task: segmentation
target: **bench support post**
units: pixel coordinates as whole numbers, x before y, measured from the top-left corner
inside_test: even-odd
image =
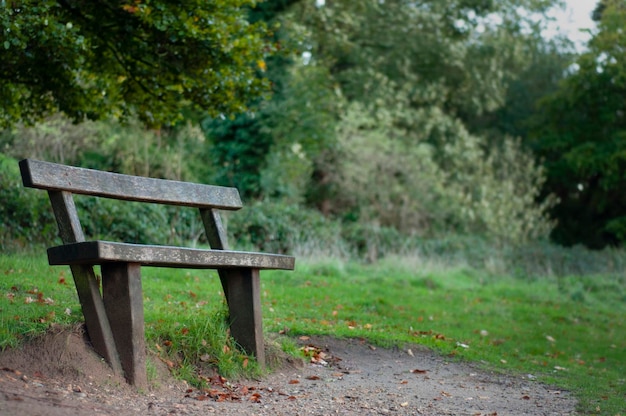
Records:
[[[71,265],[70,267],[85,320],[87,332],[95,351],[103,357],[111,366],[114,374],[122,374],[122,369],[115,346],[113,334],[106,316],[105,309],[97,280],[92,265]],[[49,191],[48,194],[58,226],[61,239],[65,244],[85,241],[85,239],[74,202],[72,194],[64,191]]]
[[[121,375],[123,371],[118,355],[112,330],[106,315],[105,306],[100,292],[99,285],[92,266],[80,265],[70,265],[84,318],[88,336],[95,351],[105,359],[110,365],[115,374]]]
[[[103,298],[106,311],[124,373],[128,382],[140,389],[147,389],[148,385],[146,369],[146,351],[144,335],[144,319],[140,265],[135,263],[106,263],[101,266],[102,274]]]
[[[265,356],[262,324],[261,303],[260,274],[258,269],[242,268],[244,269],[232,269],[221,271],[228,276],[222,281],[227,283],[227,300],[229,311],[231,334],[235,340],[246,352],[255,356],[260,366],[265,367]]]

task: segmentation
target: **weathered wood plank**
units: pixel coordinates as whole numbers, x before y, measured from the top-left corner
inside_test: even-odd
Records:
[[[222,221],[220,213],[214,209],[200,209],[201,218],[205,229],[205,234],[212,250],[229,250],[227,235],[227,233]],[[228,305],[229,304],[228,279],[228,271],[224,269],[217,269],[223,291]]]
[[[144,335],[144,322],[143,299],[140,269],[141,265],[134,263],[108,263],[102,265],[103,285],[103,298],[108,318],[110,322],[117,349],[125,376],[128,382],[140,389],[147,389],[148,385],[146,369],[146,349]]]
[[[50,265],[85,264],[103,264],[109,262],[124,262],[137,263],[148,266],[209,269],[216,268],[234,268],[238,267],[264,269],[275,269],[294,270],[295,260],[293,256],[260,253],[218,250],[205,250],[180,247],[145,245],[100,241],[89,241],[48,248],[48,257]]]
[[[68,191],[75,193],[126,200],[205,208],[215,208],[227,210],[237,210],[243,206],[237,189],[233,188],[127,175],[69,166],[29,159],[19,161],[24,186],[49,190]]]
[[[258,269],[234,269],[228,271],[228,277],[227,281],[229,296],[229,303],[228,301],[230,326],[231,334],[237,343],[247,352],[255,356],[259,365],[263,367],[265,364],[265,355],[262,325],[260,274]]]
[[[85,238],[75,205],[72,194],[64,191],[48,191],[49,197],[58,227],[61,239],[65,244],[85,241]]]
[[[203,223],[208,242],[211,248],[217,250],[229,250],[226,230],[221,219],[221,217],[218,211],[214,209],[200,209],[200,213]]]

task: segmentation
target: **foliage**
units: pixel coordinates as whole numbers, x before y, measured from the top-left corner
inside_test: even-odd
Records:
[[[255,114],[243,114],[232,120],[208,119],[203,122],[202,126],[211,144],[207,151],[208,158],[216,167],[215,183],[219,185],[237,187],[244,198],[249,197],[258,197],[260,193],[260,171],[264,165],[264,160],[271,146],[272,140],[271,136],[260,131],[261,125],[257,122]]]
[[[314,83],[322,99],[313,108],[334,126],[321,151],[305,153],[312,166],[312,180],[306,195],[308,203],[325,213],[376,226],[393,227],[405,234],[435,235],[450,232],[477,232],[499,240],[521,241],[545,237],[551,226],[545,215],[545,209],[554,203],[551,199],[535,204],[544,177],[540,169],[516,143],[500,135],[489,141],[481,134],[469,134],[466,124],[487,111],[494,111],[503,105],[509,81],[524,69],[530,43],[537,42],[536,32],[522,30],[524,19],[519,7],[541,12],[548,3],[506,2],[484,4],[457,2],[426,2],[420,8],[406,2],[361,2],[336,1],[320,6],[304,2],[296,4],[287,15],[293,32],[302,33],[304,50],[310,58],[305,66],[327,76]],[[489,25],[486,15],[497,15],[503,19],[501,26]],[[513,167],[506,167],[497,158],[505,158]],[[339,103],[335,105],[323,105],[323,100]],[[407,36],[415,41],[406,43]]]
[[[278,15],[274,13],[264,14],[269,24],[279,24],[282,29],[275,33],[277,40],[285,49],[282,53],[267,60],[267,76],[272,84],[272,95],[270,99],[253,103],[248,112],[237,115],[234,119],[220,118],[208,118],[202,123],[207,139],[212,145],[207,155],[219,169],[215,180],[221,184],[237,187],[245,198],[283,198],[291,202],[301,202],[305,197],[316,159],[322,151],[333,145],[333,132],[336,121],[336,110],[343,102],[333,87],[331,78],[326,68],[308,64],[297,54],[302,52],[301,39],[305,38],[302,27],[283,12]],[[268,8],[277,7],[281,9],[287,1],[270,1],[263,4]]]
[[[557,91],[542,102],[541,112],[536,116],[532,145],[536,153],[544,159],[548,178],[545,189],[557,195],[562,202],[553,209],[553,215],[560,222],[552,235],[557,242],[568,245],[580,243],[596,248],[624,243],[626,236],[626,199],[622,190],[626,184],[626,121],[623,96],[626,90],[626,69],[624,55],[626,40],[623,29],[626,18],[626,10],[620,1],[603,2],[606,7],[602,13],[597,32],[589,43],[589,50],[578,58],[576,71],[565,80]]]
[[[239,247],[253,247],[262,251],[277,253],[293,253],[299,255],[308,255],[315,254],[341,256],[348,254],[341,238],[341,228],[339,223],[328,220],[317,211],[304,209],[300,205],[266,202],[258,202],[245,207],[241,211],[228,216],[228,231],[231,236],[232,245]]]
[[[0,46],[3,50],[0,66],[0,96],[3,103],[11,103],[0,108],[0,126],[8,126],[20,120],[31,122],[60,110],[75,120],[138,115],[143,122],[154,126],[181,121],[183,109],[191,107],[214,114],[240,112],[247,102],[267,90],[267,84],[258,76],[264,60],[273,47],[266,39],[267,31],[262,23],[248,23],[246,9],[255,3],[251,0],[220,0],[209,2],[198,0],[175,3],[164,1],[118,1],[111,3],[84,1],[45,1],[3,2],[0,17]]]
[[[205,144],[205,140],[199,128],[194,126],[189,122],[169,129],[147,130],[136,120],[129,120],[124,124],[114,120],[92,122],[88,121],[76,124],[62,114],[56,114],[30,127],[20,123],[0,133],[0,148],[4,153],[17,159],[30,158],[108,171],[177,180],[200,181],[212,174],[212,168],[198,158],[193,158]]]
[[[53,240],[57,232],[50,205],[45,194],[37,191],[23,188],[17,161],[0,153],[0,216],[2,223],[0,234],[0,248],[4,251],[9,249],[24,248],[43,239]]]
[[[469,134],[458,120],[451,119],[436,108],[426,110],[396,109],[389,104],[387,112],[380,111],[372,117],[362,105],[352,105],[340,125],[338,135],[343,154],[343,164],[336,169],[337,175],[334,179],[341,190],[333,200],[341,211],[357,221],[395,228],[404,234],[426,236],[441,235],[448,232],[481,235],[498,242],[519,243],[545,238],[550,232],[552,225],[545,212],[555,202],[549,198],[541,203],[536,203],[544,178],[542,168],[535,163],[532,156],[515,141],[507,138],[485,151],[483,138]]]

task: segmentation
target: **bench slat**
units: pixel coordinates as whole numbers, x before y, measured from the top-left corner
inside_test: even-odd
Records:
[[[150,266],[208,269],[217,268],[230,268],[239,267],[261,269],[273,269],[294,270],[295,258],[291,256],[272,254],[219,250],[207,250],[178,247],[150,245],[142,245],[102,241],[87,241],[48,248],[49,265],[98,264],[113,262],[137,263]]]
[[[24,186],[35,188],[59,191],[68,191],[74,193],[125,200],[147,202],[203,208],[214,208],[228,210],[236,210],[241,208],[242,204],[238,190],[233,188],[127,175],[69,166],[29,159],[25,159],[19,162]]]

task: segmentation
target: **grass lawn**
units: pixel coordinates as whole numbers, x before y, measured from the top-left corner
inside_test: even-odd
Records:
[[[296,272],[262,272],[265,333],[284,333],[291,336],[325,334],[341,337],[362,337],[382,346],[409,343],[424,344],[450,356],[483,363],[487,367],[528,375],[574,392],[579,400],[581,414],[626,415],[626,277],[605,275],[536,279],[525,279],[493,275],[467,268],[451,268],[427,266],[412,259],[390,259],[369,266],[333,261],[298,261]],[[145,268],[144,273],[145,310],[148,345],[184,377],[193,377],[198,367],[218,365],[222,373],[257,372],[252,360],[237,351],[225,334],[224,310],[219,281],[214,272]],[[53,324],[72,324],[82,320],[68,267],[48,267],[44,256],[0,256],[0,347],[15,346],[26,337],[40,333]]]

